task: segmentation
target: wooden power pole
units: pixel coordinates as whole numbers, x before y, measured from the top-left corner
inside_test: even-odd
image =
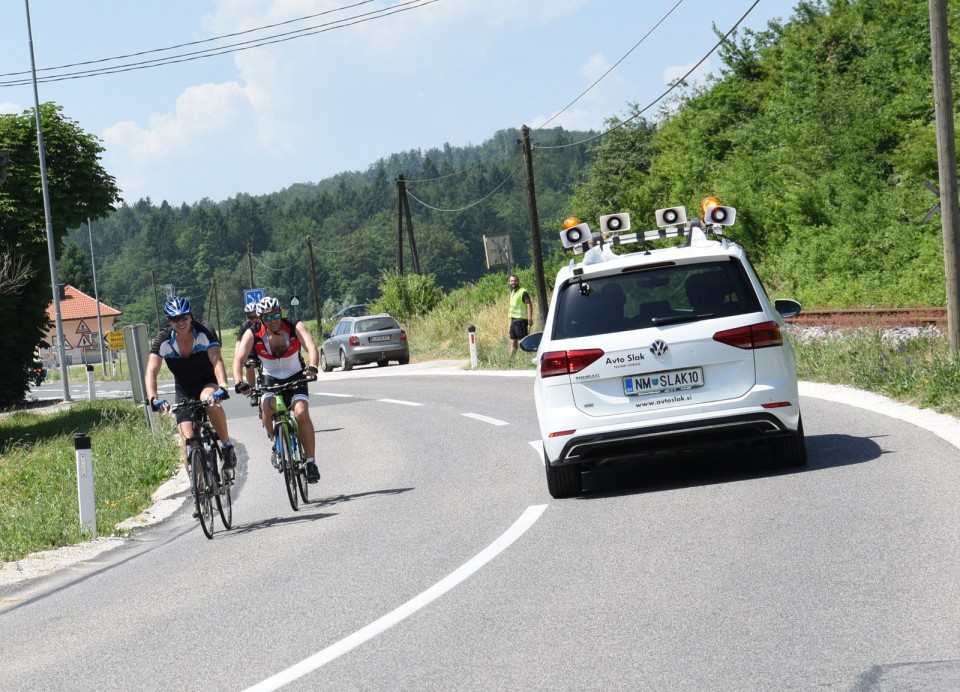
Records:
[[[399,273],[403,273],[402,251],[403,239],[403,223],[405,219],[410,243],[411,260],[412,260],[414,273],[419,274],[421,273],[419,258],[416,246],[414,231],[408,196],[404,177],[401,173],[398,177],[399,216],[398,223],[398,261]]]
[[[526,182],[529,214],[531,226],[531,246],[536,276],[539,323],[541,328],[545,325],[547,312],[547,297],[545,283],[539,221],[536,201],[532,155],[528,126],[523,125],[521,130],[522,136],[521,141],[525,165]]]
[[[957,163],[955,147],[954,115],[949,58],[949,42],[946,9],[946,0],[929,0],[929,12],[935,107],[941,217],[945,270],[946,296],[949,339],[952,356],[956,357],[960,348],[960,291],[957,275],[957,264],[960,253],[960,212],[958,208]]]
[[[323,333],[322,328],[322,312],[319,297],[316,273],[312,243],[312,239],[308,236],[307,238],[308,252],[310,267],[311,286],[316,315],[317,329],[317,336],[321,337]]]

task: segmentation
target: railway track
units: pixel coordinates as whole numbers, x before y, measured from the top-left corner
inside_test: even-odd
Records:
[[[811,310],[803,310],[797,317],[787,319],[787,323],[805,327],[852,328],[887,328],[936,326],[946,330],[947,324],[946,308],[882,308],[877,309]]]

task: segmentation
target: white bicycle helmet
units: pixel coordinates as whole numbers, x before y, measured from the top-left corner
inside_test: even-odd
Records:
[[[280,304],[277,298],[266,296],[257,303],[256,312],[260,315],[262,315],[270,313],[280,309]]]
[[[246,315],[255,314],[257,313],[257,301],[251,301],[246,304],[244,308],[244,312]]]

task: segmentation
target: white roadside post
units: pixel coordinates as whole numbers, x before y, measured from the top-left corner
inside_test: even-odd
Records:
[[[86,367],[88,390],[88,401],[93,401],[96,399],[95,380],[94,369],[92,365],[88,364]]]
[[[96,513],[91,447],[89,434],[79,433],[75,435],[75,444],[80,523],[91,534],[91,538],[97,538]]]
[[[476,369],[478,365],[476,341],[476,329],[474,325],[470,325],[467,330],[468,333],[471,368]]]

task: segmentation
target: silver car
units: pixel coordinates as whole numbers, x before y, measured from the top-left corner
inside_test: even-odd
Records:
[[[356,365],[375,363],[381,367],[386,366],[391,360],[403,365],[409,363],[409,348],[406,333],[392,316],[386,313],[356,317],[345,317],[339,321],[331,333],[323,335],[320,357],[320,367],[325,372],[329,372],[338,366],[344,371],[349,371]]]

